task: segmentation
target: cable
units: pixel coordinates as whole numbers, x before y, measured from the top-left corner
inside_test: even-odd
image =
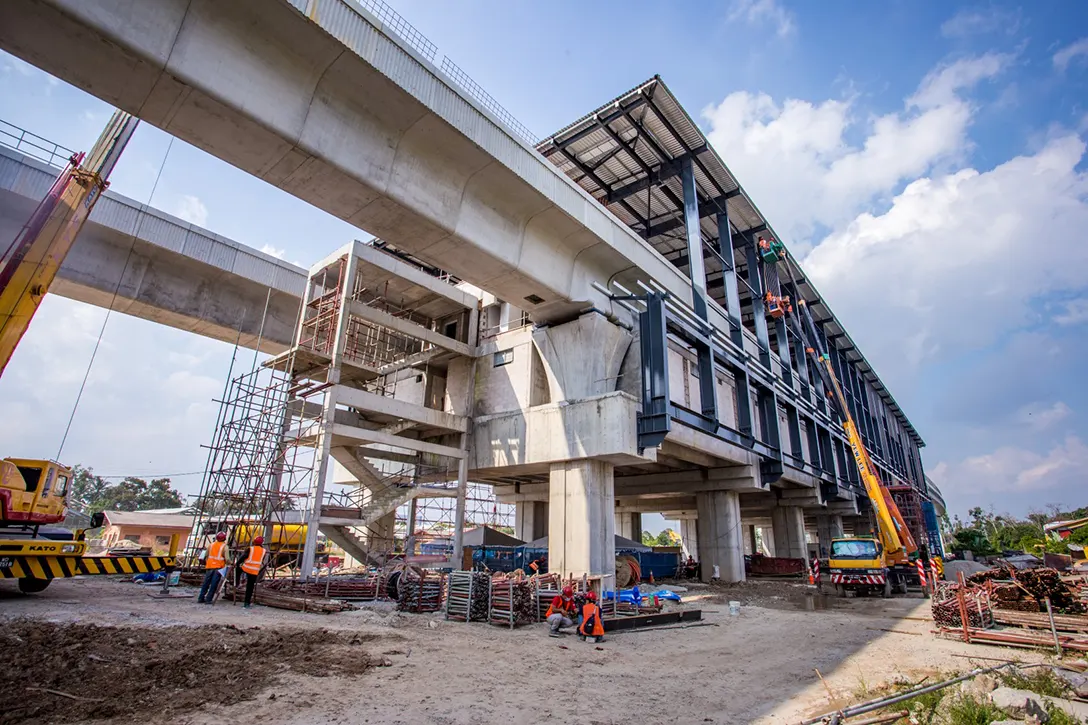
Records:
[[[148,474],[144,473],[134,474],[102,475],[92,474],[95,478],[108,479],[147,478],[153,479],[170,478],[204,474],[203,470],[196,471],[175,473],[162,473]]]
[[[139,218],[139,223],[130,237],[131,243],[120,275],[112,295],[111,301],[101,327],[84,376],[78,392],[55,459],[60,460],[69,433],[76,414],[107,325],[111,315],[122,283],[135,247],[145,214]],[[146,206],[150,207],[153,198],[173,145],[174,137],[171,136],[167,149],[151,190]]]

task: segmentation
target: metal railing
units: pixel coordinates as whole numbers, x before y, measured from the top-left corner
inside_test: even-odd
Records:
[[[67,164],[69,159],[75,152],[69,149],[8,122],[0,120],[0,145],[11,148],[58,168],[64,168]]]
[[[517,136],[531,145],[538,143],[540,139],[521,123],[492,96],[488,93],[447,56],[444,56],[439,68],[450,80],[483,106],[488,111]],[[436,63],[438,47],[391,7],[381,0],[353,0],[361,7],[379,19],[385,28],[395,34],[412,48],[432,63]]]

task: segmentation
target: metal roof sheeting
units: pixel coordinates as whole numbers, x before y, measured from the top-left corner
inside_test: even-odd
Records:
[[[692,158],[700,207],[700,227],[703,240],[716,244],[719,236],[715,212],[725,206],[734,234],[753,235],[765,230],[776,239],[781,239],[660,77],[655,76],[536,144],[539,152],[680,269],[687,269],[687,242],[683,219],[683,197],[678,159]],[[829,336],[840,336],[832,344],[855,360],[863,374],[876,374],[807,277],[798,280],[798,288]],[[878,377],[872,385],[919,447],[925,444]],[[725,307],[724,290],[714,283],[722,278],[722,266],[716,255],[707,255],[704,262],[710,295]],[[737,273],[742,303],[752,297],[744,274]],[[733,255],[738,273],[748,267],[744,253]],[[801,266],[786,250],[796,270]]]

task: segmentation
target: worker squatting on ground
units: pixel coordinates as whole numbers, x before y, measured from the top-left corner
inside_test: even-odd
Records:
[[[560,628],[575,626],[576,608],[573,598],[573,589],[569,586],[563,588],[559,596],[554,597],[547,611],[546,620],[550,627],[550,636],[555,637],[560,636]]]
[[[254,589],[257,582],[263,566],[266,552],[263,546],[263,536],[258,536],[253,539],[252,544],[243,551],[236,563],[236,571],[239,570],[245,574],[246,582],[244,608],[250,608]]]
[[[584,641],[588,638],[594,643],[604,642],[604,633],[602,613],[597,601],[595,592],[589,591],[586,595],[586,601],[583,606],[581,623],[578,628],[579,638]]]
[[[198,597],[198,603],[212,605],[221,577],[224,576],[227,563],[227,553],[226,534],[221,532],[216,535],[216,540],[209,546],[205,562],[205,573]]]

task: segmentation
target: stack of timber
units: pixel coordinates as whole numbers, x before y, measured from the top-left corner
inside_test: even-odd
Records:
[[[354,610],[354,606],[348,602],[279,591],[270,588],[262,583],[255,588],[253,596],[253,602],[259,605],[296,611],[322,613],[326,614]],[[241,586],[236,587],[226,586],[223,592],[224,599],[230,599],[237,602],[244,601],[245,587]]]
[[[995,623],[1023,628],[1049,630],[1051,625],[1051,618],[1045,613],[1034,613],[995,609],[994,614]],[[1088,634],[1088,616],[1082,615],[1074,615],[1054,614],[1053,620],[1056,631],[1064,632]]]
[[[420,613],[441,611],[443,604],[444,591],[445,587],[443,574],[411,567],[406,569],[402,572],[397,584],[398,596],[397,610]]]
[[[500,575],[495,575],[490,580],[489,603],[489,620],[491,624],[512,627],[531,622],[536,619],[533,592],[530,582],[521,578],[510,578]]]
[[[1082,614],[1088,611],[1076,587],[1064,581],[1059,572],[1050,568],[1041,568],[1018,570],[1003,564],[996,568],[972,575],[966,580],[969,585],[988,588],[991,592],[996,606],[1006,609],[1035,612],[1045,611],[1044,602],[1048,597],[1055,612],[1072,615]]]
[[[334,576],[310,582],[300,582],[294,579],[278,579],[265,582],[268,588],[280,592],[355,601],[372,601],[378,598],[379,578],[377,574],[368,574],[361,576]]]
[[[465,622],[488,620],[488,605],[490,577],[486,572],[454,571],[447,577],[446,618]]]

